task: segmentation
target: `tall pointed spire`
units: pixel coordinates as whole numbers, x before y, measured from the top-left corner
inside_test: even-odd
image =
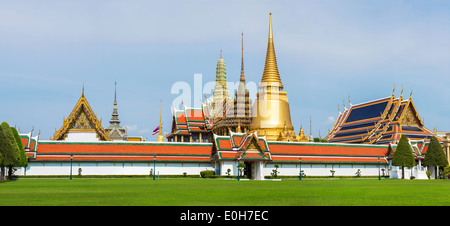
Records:
[[[270,12],[269,30],[269,34],[267,50],[266,57],[265,65],[260,87],[264,86],[269,87],[280,87],[280,90],[284,89],[283,88],[278,70],[276,58],[274,45],[273,38],[272,22],[271,17],[272,14]]]
[[[245,94],[246,86],[245,78],[244,67],[244,59],[243,42],[243,34],[242,32],[241,48],[242,52],[241,59],[241,68],[240,81],[238,89],[238,93],[240,92],[244,92]]]
[[[117,82],[115,82],[115,86],[114,99],[112,116],[110,121],[110,125],[106,128],[112,140],[126,140],[127,138],[127,133],[126,129],[120,126],[120,122],[119,117],[117,103]]]
[[[162,117],[161,119],[162,111],[162,104],[160,99],[160,116],[159,129],[159,133],[157,138],[157,142],[164,142],[164,138],[162,134]]]
[[[243,31],[241,35],[242,36],[241,39],[241,49],[242,53],[241,58],[241,68],[240,81],[245,83],[245,79],[244,66],[244,57],[243,42]]]
[[[243,41],[243,32],[241,35],[241,48],[242,52],[241,59],[241,71],[239,84],[235,96],[235,113],[237,117],[247,117],[249,114],[250,109],[250,105],[249,94],[246,85],[244,69],[244,62]]]
[[[115,82],[115,90],[114,101],[114,105],[117,105],[116,96],[116,90],[117,82]]]
[[[112,117],[110,121],[108,122],[113,125],[117,125],[117,127],[120,123],[120,121],[118,115],[119,115],[118,112],[117,104],[116,93],[116,87],[117,83],[115,81],[115,88],[114,101]]]
[[[259,86],[259,90],[255,104],[253,106],[253,110],[252,115],[254,115],[250,128],[251,131],[257,131],[258,135],[264,132],[267,140],[272,141],[277,140],[281,132],[287,136],[293,138],[292,140],[297,140],[291,120],[289,104],[286,91],[283,91],[283,87],[278,70],[275,53],[271,15],[270,13],[269,28],[269,33],[267,50],[263,75]]]
[[[227,82],[226,65],[224,60],[222,57],[222,50],[220,50],[220,58],[217,63],[216,70],[216,78],[215,87],[213,92],[214,104],[214,113],[213,115],[220,112],[224,102],[225,101],[229,98],[229,95],[227,86]]]

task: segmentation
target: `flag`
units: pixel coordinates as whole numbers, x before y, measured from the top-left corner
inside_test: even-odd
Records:
[[[153,134],[151,135],[154,135],[158,133],[159,133],[160,126],[159,126],[153,130]]]

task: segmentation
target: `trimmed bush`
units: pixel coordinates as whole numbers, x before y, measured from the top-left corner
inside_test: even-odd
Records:
[[[206,171],[201,171],[200,174],[201,177],[204,178],[214,178],[214,171],[210,170],[204,170]]]

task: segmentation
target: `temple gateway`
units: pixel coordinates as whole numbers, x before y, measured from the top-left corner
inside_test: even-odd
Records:
[[[172,108],[172,123],[169,134],[162,135],[161,110],[160,108],[159,130],[157,142],[146,141],[140,137],[129,137],[126,129],[120,126],[116,91],[115,87],[112,117],[105,129],[88,102],[83,88],[81,96],[70,114],[63,121],[61,128],[55,132],[50,140],[40,140],[38,135],[33,137],[33,132],[20,134],[29,160],[28,167],[17,170],[16,175],[67,175],[80,169],[83,175],[147,175],[151,174],[166,175],[199,175],[202,170],[213,170],[216,175],[231,176],[259,180],[269,177],[275,171],[282,176],[376,176],[378,175],[399,178],[398,168],[390,164],[401,135],[407,135],[416,161],[416,166],[404,172],[419,179],[426,179],[425,168],[421,164],[428,147],[429,139],[437,134],[425,127],[424,122],[414,104],[410,95],[408,99],[403,98],[403,90],[399,97],[395,97],[394,92],[388,97],[349,106],[339,113],[335,124],[326,137],[327,143],[316,143],[306,136],[302,125],[296,134],[292,121],[297,119],[291,118],[288,96],[281,79],[276,60],[272,19],[270,13],[268,39],[264,70],[254,104],[249,96],[244,70],[243,34],[242,43],[241,69],[239,79],[239,86],[231,99],[226,83],[228,78],[224,57],[221,52],[216,67],[216,82],[213,95],[205,100],[198,109],[183,105],[182,109]],[[449,133],[443,138],[439,137],[449,158]]]

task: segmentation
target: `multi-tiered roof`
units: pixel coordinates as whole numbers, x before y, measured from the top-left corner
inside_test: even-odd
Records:
[[[202,108],[194,108],[188,107],[183,104],[183,109],[177,109],[173,106],[173,113],[172,132],[166,136],[170,138],[176,135],[192,135],[192,133],[206,133],[210,132],[211,128],[210,116],[211,106],[210,102],[205,103],[207,104],[202,103]]]
[[[410,95],[409,99],[404,100],[402,94],[397,99],[393,92],[391,96],[351,106],[349,108],[345,108],[343,112],[340,111],[334,126],[325,139],[330,142],[349,143],[365,143],[378,144],[397,143],[403,133],[411,140],[427,140],[435,134],[425,127],[423,120],[419,115]]]
[[[229,136],[221,136],[214,134],[213,145],[211,155],[211,161],[234,161],[238,160],[247,161],[271,161],[271,156],[267,141],[265,137],[258,137],[256,133],[236,133],[230,132]]]

